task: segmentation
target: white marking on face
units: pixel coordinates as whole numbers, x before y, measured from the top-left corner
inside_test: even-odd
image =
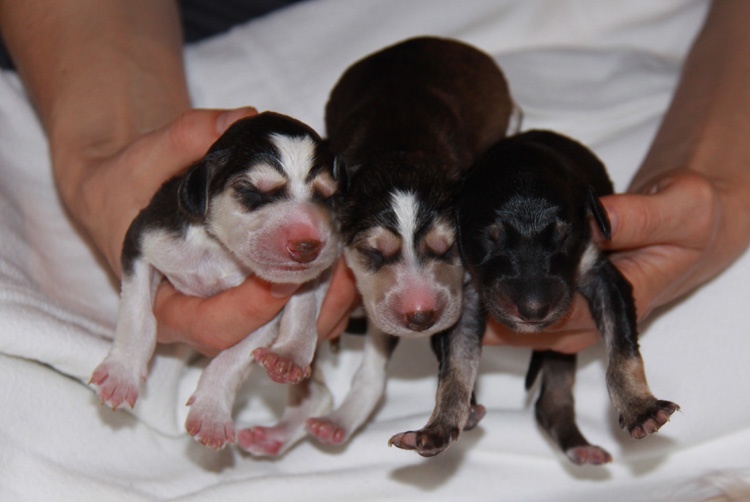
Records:
[[[365,246],[378,251],[386,258],[399,257],[396,261],[386,264],[373,273],[367,266],[368,258],[361,256],[356,245],[345,250],[345,256],[357,279],[358,288],[362,294],[364,305],[373,323],[384,332],[398,336],[427,336],[448,328],[457,321],[461,307],[463,270],[458,259],[451,263],[434,258],[448,251],[453,244],[454,234],[452,226],[446,221],[435,221],[422,238],[417,242],[419,201],[413,193],[397,192],[391,196],[391,205],[395,218],[396,233],[383,227],[371,228],[360,240]],[[409,317],[419,311],[432,312],[436,316],[434,324],[419,331],[409,327]]]
[[[268,137],[278,151],[280,163],[288,179],[288,192],[291,199],[302,200],[309,198],[312,189],[306,180],[314,161],[316,145],[313,139],[308,136],[297,137],[275,134]]]
[[[398,232],[402,239],[402,251],[404,260],[407,264],[416,265],[417,258],[415,252],[415,236],[417,229],[417,219],[419,208],[419,204],[414,194],[397,191],[392,196],[392,205],[396,220]]]
[[[338,255],[340,244],[334,228],[331,210],[312,202],[315,194],[323,197],[333,194],[338,187],[328,172],[323,171],[308,183],[307,179],[315,158],[316,141],[310,136],[292,137],[273,133],[269,138],[275,147],[283,173],[275,167],[262,162],[251,166],[244,177],[260,191],[271,191],[284,187],[286,196],[250,211],[239,201],[229,188],[215,195],[210,202],[207,220],[207,228],[242,264],[267,281],[281,283],[301,283],[312,279],[332,265]],[[321,246],[320,252],[308,262],[302,263],[293,259],[290,246],[303,241],[319,242]]]

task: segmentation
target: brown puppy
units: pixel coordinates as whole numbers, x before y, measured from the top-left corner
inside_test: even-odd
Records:
[[[395,435],[390,443],[429,456],[439,453],[455,440],[462,429],[475,425],[484,409],[473,405],[472,394],[478,364],[483,327],[478,320],[478,297],[465,282],[463,269],[456,247],[454,202],[459,181],[481,152],[507,134],[514,108],[504,76],[490,56],[470,46],[454,40],[426,37],[407,40],[368,56],[348,68],[333,89],[325,112],[329,143],[350,180],[339,215],[347,262],[353,270],[372,329],[371,337],[393,335],[400,337],[431,336],[440,364],[437,403],[429,423],[422,430]],[[325,441],[340,442],[365,420],[382,395],[386,361],[396,343],[372,341],[348,399],[334,414],[307,422],[312,434]]]

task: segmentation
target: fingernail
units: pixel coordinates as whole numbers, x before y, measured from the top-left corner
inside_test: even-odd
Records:
[[[257,114],[257,110],[252,107],[244,107],[221,113],[217,118],[216,123],[216,129],[219,134],[222,134],[236,121],[251,115]]]
[[[272,297],[277,298],[284,298],[289,296],[293,294],[300,286],[296,284],[272,284],[270,289],[270,293]]]

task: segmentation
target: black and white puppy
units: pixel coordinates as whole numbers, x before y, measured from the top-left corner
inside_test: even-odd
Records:
[[[90,381],[98,388],[99,399],[116,409],[126,404],[134,406],[156,344],[156,324],[152,309],[155,291],[164,277],[183,293],[205,298],[241,284],[252,273],[272,283],[301,285],[281,313],[273,320],[212,360],[202,375],[197,390],[191,398],[186,428],[201,443],[218,448],[235,439],[231,414],[236,390],[249,373],[253,359],[262,364],[274,381],[296,383],[310,375],[310,366],[317,340],[315,320],[328,283],[329,270],[340,253],[340,244],[333,217],[332,202],[339,189],[332,157],[317,134],[305,124],[286,116],[267,112],[235,122],[212,146],[203,159],[185,173],[166,182],[132,223],[126,235],[122,255],[123,274],[120,306],[113,346],[104,361],[96,368]]]
[[[462,256],[476,283],[486,310],[493,318],[518,332],[532,333],[541,331],[564,318],[570,308],[575,294],[580,292],[587,301],[592,315],[608,349],[607,385],[611,400],[620,417],[620,424],[635,438],[641,438],[659,429],[679,407],[672,402],[657,400],[649,390],[639,349],[635,309],[631,285],[593,241],[591,219],[606,239],[610,237],[609,219],[598,198],[614,192],[603,163],[588,149],[574,140],[549,131],[530,131],[500,141],[481,157],[468,176],[462,189],[458,212]],[[576,425],[572,390],[577,356],[548,352],[534,352],[527,377],[527,388],[532,385],[538,373],[542,374],[541,392],[536,404],[537,420],[574,463],[598,464],[610,461],[608,452],[587,442]]]
[[[473,407],[472,394],[480,353],[481,325],[471,313],[477,310],[477,297],[465,283],[464,270],[457,251],[454,206],[456,190],[463,175],[483,150],[506,135],[514,108],[503,73],[488,55],[462,42],[424,36],[395,44],[360,60],[347,69],[333,88],[326,109],[326,127],[331,148],[345,168],[349,182],[339,214],[346,260],[354,274],[370,324],[375,328],[365,352],[363,364],[343,405],[330,415],[308,421],[308,430],[324,442],[343,442],[367,417],[384,393],[385,365],[396,343],[386,338],[431,336],[440,361],[438,395],[434,412],[424,429],[395,435],[389,443],[430,457],[446,448],[465,427],[474,425],[483,414],[482,407]]]

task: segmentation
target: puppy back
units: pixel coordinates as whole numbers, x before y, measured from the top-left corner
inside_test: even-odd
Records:
[[[459,41],[432,37],[418,37],[390,46],[355,63],[343,74],[332,91],[326,107],[326,127],[333,151],[351,157],[348,162],[361,161],[362,149],[385,151],[439,148],[449,143],[462,151],[450,152],[463,160],[468,154],[474,156],[505,135],[513,107],[507,83],[501,70],[486,53]]]

